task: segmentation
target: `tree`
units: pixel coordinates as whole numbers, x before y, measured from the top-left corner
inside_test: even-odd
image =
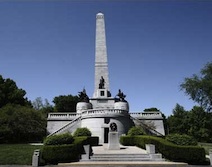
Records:
[[[178,104],[177,104],[173,111],[173,115],[169,116],[167,120],[169,128],[169,133],[186,134],[187,134],[194,137],[194,138],[200,142],[212,142],[212,131],[211,127],[212,123],[212,114],[211,112],[207,112],[201,107],[195,106],[189,111],[185,111],[185,109],[181,106]]]
[[[167,121],[169,130],[169,133],[176,133],[183,134],[187,134],[189,126],[188,119],[188,112],[183,108],[185,107],[178,105],[180,104],[176,104],[175,108],[173,109],[173,113],[172,115],[168,117]]]
[[[43,99],[41,97],[37,97],[32,103],[32,105],[34,109],[40,111],[43,115],[44,113],[44,115],[46,118],[49,112],[53,112],[54,111],[54,107],[51,105],[50,104],[46,98],[43,103]]]
[[[8,104],[18,104],[24,106],[31,106],[31,103],[24,97],[26,94],[26,93],[23,89],[19,89],[14,81],[10,79],[4,79],[0,74],[0,108]]]
[[[78,96],[66,95],[60,95],[62,96],[58,96],[53,99],[53,101],[55,104],[55,110],[58,112],[76,112],[76,106],[79,101],[79,100]]]
[[[14,104],[8,104],[0,109],[0,143],[19,143],[37,141],[42,141],[43,138],[46,134],[46,118],[42,116],[42,114],[32,108],[27,107]]]
[[[184,90],[185,93],[190,96],[190,98],[199,104],[205,109],[208,111],[211,111],[212,109],[212,62],[207,64],[206,64],[204,68],[201,71],[201,76],[199,76],[195,74],[190,78],[185,78],[184,82],[180,85],[181,89]]]
[[[190,126],[188,132],[188,134],[192,136],[196,139],[201,142],[211,142],[212,140],[212,128],[211,130],[212,122],[212,113],[205,112],[203,108],[198,106],[194,106],[190,112],[189,113],[189,119],[188,121]]]
[[[39,110],[43,108],[44,106],[43,101],[41,97],[37,97],[32,103],[32,105],[35,110]]]

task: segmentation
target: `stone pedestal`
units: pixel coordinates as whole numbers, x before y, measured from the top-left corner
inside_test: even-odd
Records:
[[[81,161],[89,161],[90,157],[90,145],[83,145],[83,146],[85,153],[81,155]]]
[[[149,144],[144,145],[146,146],[146,149],[147,153],[151,154],[155,154],[155,145]]]
[[[32,157],[32,167],[38,167],[39,166],[39,162],[40,150],[37,149],[36,151],[35,149]]]
[[[108,149],[111,150],[119,150],[120,148],[119,139],[118,132],[109,132],[109,138],[108,143],[109,141],[108,145]]]

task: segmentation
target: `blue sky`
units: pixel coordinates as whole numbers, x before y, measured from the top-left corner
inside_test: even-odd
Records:
[[[92,97],[94,89],[95,28],[95,19],[96,15],[99,11],[103,12],[105,16],[109,69],[110,87],[112,96],[115,96],[120,88],[126,95],[132,112],[145,110],[145,108],[156,107],[159,109],[167,116],[171,114],[177,102],[189,110],[196,104],[180,90],[180,85],[185,77],[190,77],[194,73],[198,74],[201,68],[208,62],[212,62],[212,1],[152,1],[71,1],[11,1],[0,1],[0,74],[5,78],[11,78],[17,83],[18,87],[26,90],[28,99],[33,101],[37,97],[47,98],[50,103],[55,96],[72,94],[75,95],[85,87],[88,95]]]

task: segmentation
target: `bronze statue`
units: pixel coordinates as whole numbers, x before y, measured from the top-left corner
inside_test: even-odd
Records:
[[[126,101],[125,98],[126,96],[121,90],[120,88],[118,91],[118,94],[116,96],[120,97],[116,100],[124,102]]]
[[[100,81],[99,85],[99,89],[104,89],[105,80],[104,79],[102,75]]]
[[[87,102],[88,104],[89,100],[89,97],[87,96],[85,88],[83,88],[83,91],[77,93],[80,93],[78,95],[80,102]]]

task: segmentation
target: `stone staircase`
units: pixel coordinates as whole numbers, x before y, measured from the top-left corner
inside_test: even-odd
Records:
[[[92,147],[93,153],[92,157],[91,155],[89,161],[111,161],[115,162],[126,161],[163,161],[162,156],[161,154],[149,154],[146,150],[139,148],[135,146],[124,146],[120,145],[121,150],[109,150],[107,144],[103,144],[102,146],[98,146]]]
[[[58,134],[60,134],[66,132],[76,125],[80,120],[81,122],[81,116],[80,116],[76,118],[69,123],[65,125],[56,131],[52,133],[47,136],[48,137]]]
[[[89,158],[91,159],[89,160],[94,161],[151,161],[151,158],[149,154],[95,154]]]
[[[104,145],[92,147],[92,151],[93,153],[91,157],[90,154],[90,145],[86,145],[84,146],[85,154],[83,154],[82,153],[80,162],[75,162],[63,164],[59,164],[58,163],[59,167],[75,167],[73,166],[80,167],[103,167],[101,166],[110,167],[162,167],[188,167],[188,164],[184,163],[174,162],[170,162],[166,161],[162,158],[161,154],[148,153],[149,151],[148,149],[146,150],[133,146],[124,146],[120,145],[121,150],[109,150],[107,144],[102,144]]]

